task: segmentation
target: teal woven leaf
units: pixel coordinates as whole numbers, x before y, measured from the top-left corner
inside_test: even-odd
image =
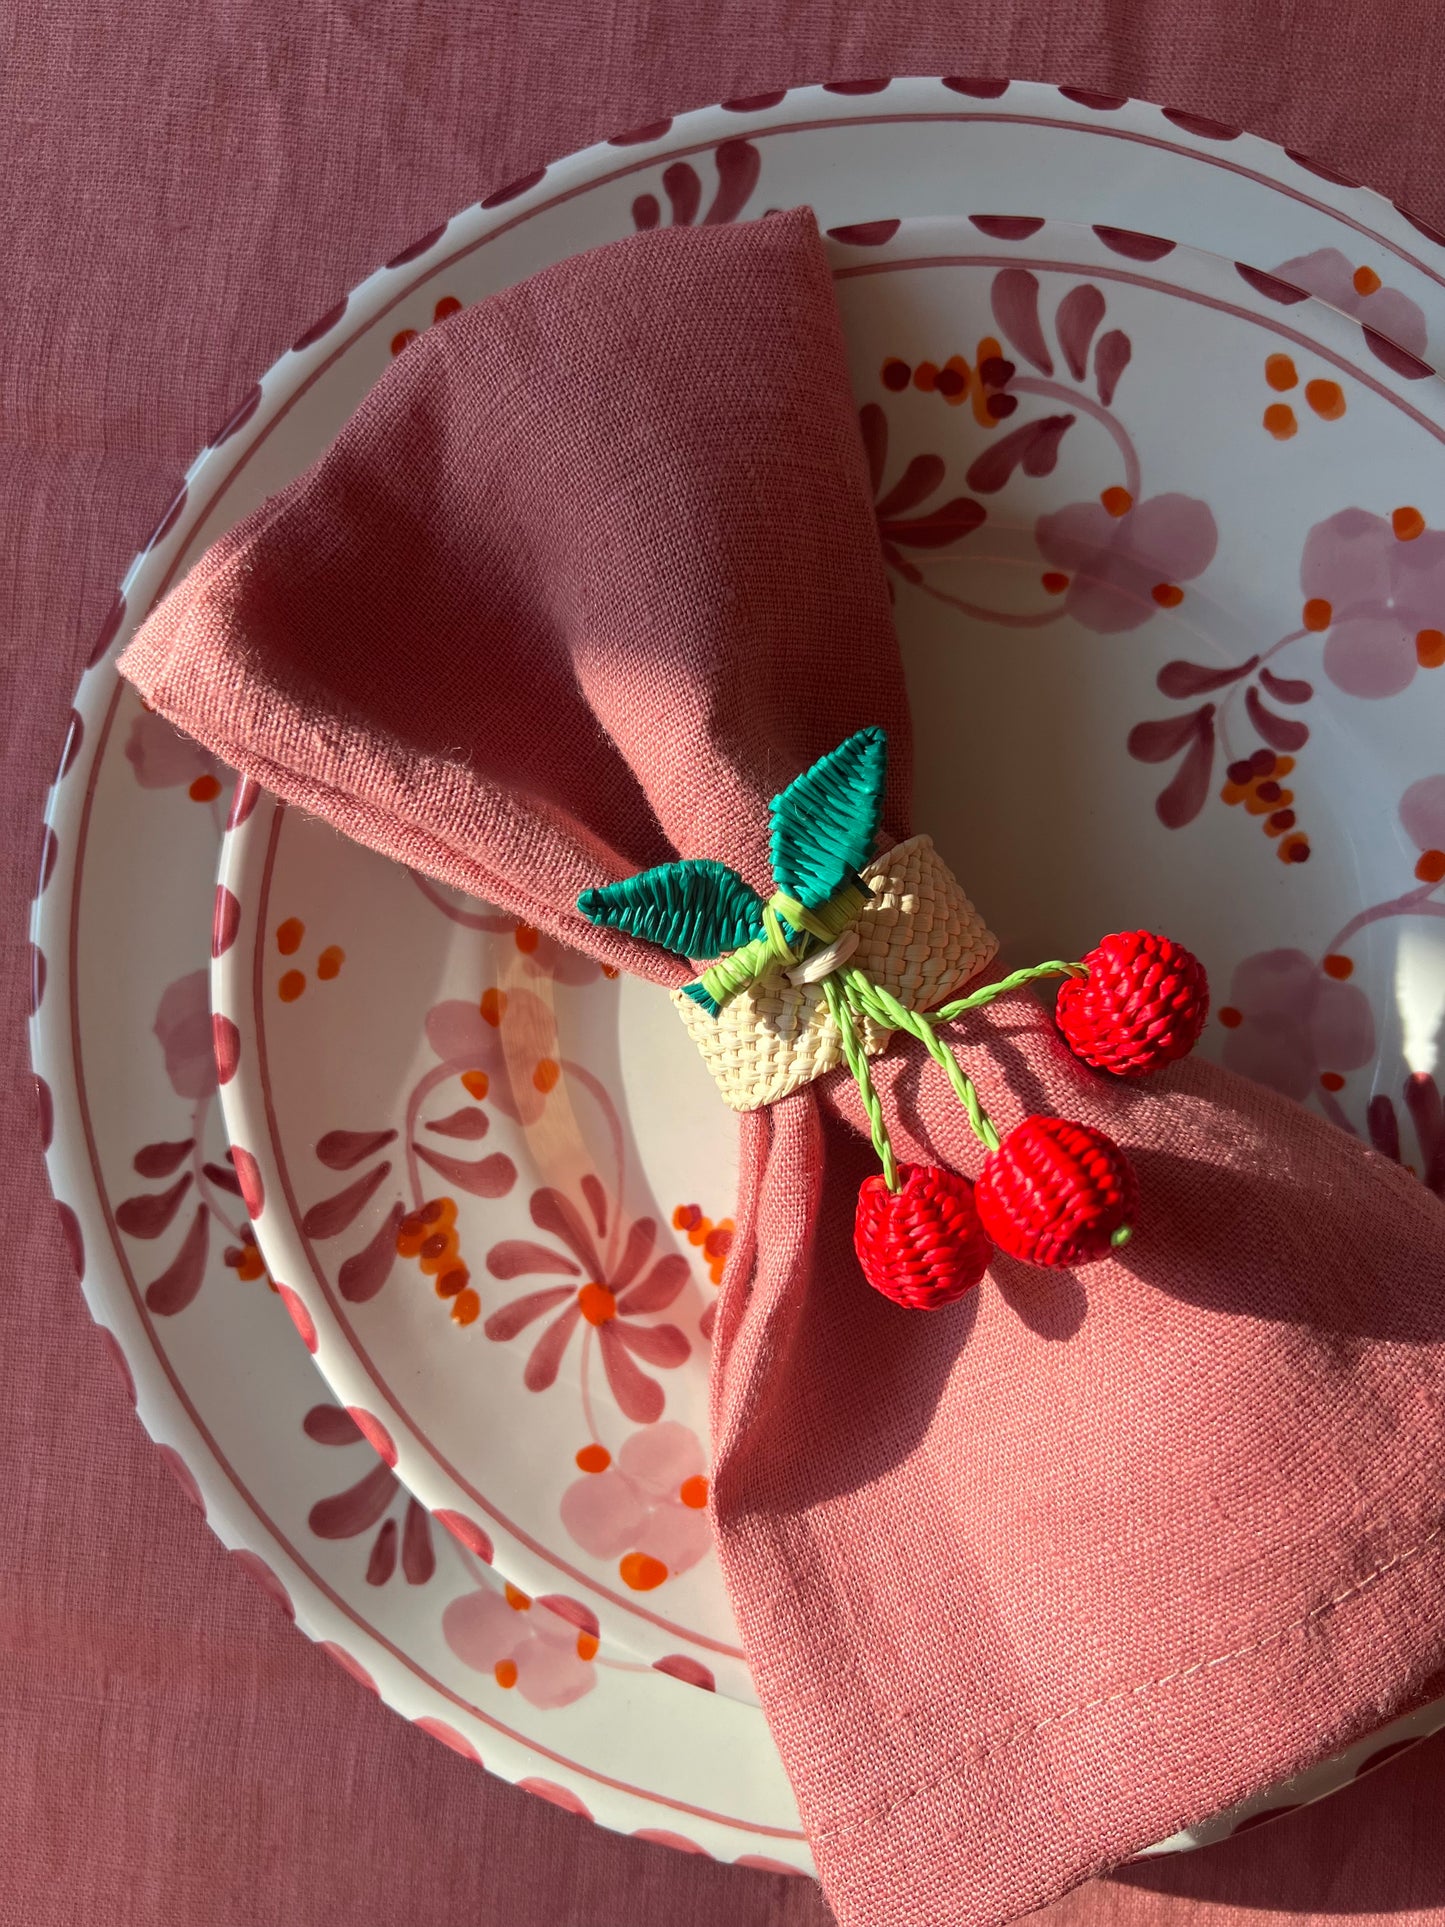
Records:
[[[738,948],[762,932],[762,902],[730,867],[711,859],[680,860],[645,871],[611,885],[586,891],[578,899],[578,908],[589,921],[645,939],[681,958],[713,958]]]
[[[812,909],[821,906],[872,857],[878,831],[887,755],[886,735],[880,727],[869,727],[856,733],[813,765],[772,801],[771,861],[777,887]]]

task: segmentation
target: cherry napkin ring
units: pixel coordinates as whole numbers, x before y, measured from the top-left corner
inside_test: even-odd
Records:
[[[582,894],[578,907],[589,920],[646,939],[682,958],[715,960],[672,995],[727,1101],[737,1110],[756,1109],[845,1062],[858,1087],[882,1169],[860,1188],[854,1245],[867,1282],[901,1305],[927,1309],[950,1303],[980,1282],[995,1250],[1040,1266],[1075,1267],[1106,1255],[1130,1239],[1138,1204],[1137,1179],[1123,1151],[1101,1132],[1068,1120],[1033,1115],[1000,1140],[974,1083],[938,1030],[958,1018],[1034,981],[1063,978],[1055,1013],[1062,1035],[1082,1061],[1109,1075],[1142,1077],[1191,1051],[1208,1016],[1208,980],[1196,957],[1168,938],[1141,931],[1108,936],[1080,962],[1053,961],[1019,970],[963,996],[951,995],[991,963],[998,946],[926,835],[874,857],[886,764],[886,736],[874,727],[848,737],[772,800],[771,857],[776,891],[766,902],[730,867],[711,859],[683,859]],[[898,1164],[867,1063],[901,1030],[917,1039],[947,1078],[987,1156],[976,1184],[946,1169]]]

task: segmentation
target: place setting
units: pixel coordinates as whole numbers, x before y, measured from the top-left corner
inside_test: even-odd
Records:
[[[1239,1352],[1219,1382],[1293,1388],[1307,1433],[1347,1368],[1354,1397],[1431,1333],[1409,1310],[1332,1284],[1318,1363],[1290,1280],[1313,1247],[1287,1186],[1358,1201],[1361,1262],[1407,1274],[1445,1180],[1445,742],[1444,242],[1362,188],[1199,117],[1070,90],[955,77],[799,89],[683,115],[561,160],[447,220],[336,304],[241,398],[129,572],[79,688],[43,834],[31,1039],[52,1188],[84,1292],[156,1447],[229,1552],[340,1666],[443,1744],[597,1824],[722,1860],[822,1878],[841,1920],[868,1917],[862,1846],[907,1803],[870,1785],[837,1790],[810,1743],[827,1703],[912,1706],[940,1799],[958,1747],[920,1711],[877,1604],[959,1654],[948,1585],[974,1515],[940,1498],[936,1572],[900,1467],[940,1467],[973,1398],[990,1638],[1021,1655],[1019,1681],[974,1682],[979,1772],[1007,1770],[1046,1808],[1051,1735],[1269,1664],[1426,1573],[1430,1541],[1399,1542],[1384,1488],[1362,1500],[1374,1562],[1274,1634],[1255,1603],[1213,1645],[1183,1605],[1177,1668],[1058,1601],[1066,1572],[1108,1591],[1057,1487],[1020,1470],[1021,1399],[1075,1415],[1058,1463],[1150,1530],[1149,1465],[1107,1466],[1067,1378],[1082,1356],[1134,1444],[1157,1438],[1175,1519],[1218,1511],[1232,1557],[1300,1494],[1223,1497],[1184,1422],[1207,1413],[1210,1345]],[[1321,1797],[1445,1724],[1425,1679],[1382,1719],[1331,1724],[1306,1693],[1270,1784],[1194,1812],[1187,1772],[1154,1761],[1126,1853],[1188,1851]],[[1096,1001],[1134,932],[1165,932],[1191,995],[1130,1059]],[[1114,1202],[1067,1236],[1043,1212],[1038,1117],[1073,1183],[1103,1185],[1097,1140],[1125,1145]],[[473,353],[509,463],[471,468],[449,354]],[[1219,1066],[1243,1116],[1277,1159],[1242,1158],[1212,1113]],[[926,1250],[889,1216],[927,1166]],[[755,331],[746,370],[724,366],[718,312]],[[1173,1397],[1131,1401],[1111,1373],[1137,1350],[1141,1381]],[[1352,1708],[1368,1669],[1346,1652],[1329,1675]],[[612,326],[640,357],[599,390]],[[876,1493],[877,1539],[845,1504]],[[1276,1605],[1263,1564],[1242,1594]]]

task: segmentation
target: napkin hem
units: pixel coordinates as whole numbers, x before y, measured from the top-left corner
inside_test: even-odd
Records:
[[[952,1754],[940,1771],[885,1802],[860,1811],[857,1818],[818,1830],[812,1837],[820,1843],[843,1838],[890,1819],[911,1802],[957,1778],[968,1766],[979,1764],[1062,1723],[1127,1701],[1144,1699],[1156,1691],[1255,1656],[1316,1624],[1374,1587],[1381,1579],[1418,1559],[1445,1540],[1444,1519],[1422,1539],[1378,1565],[1359,1581],[1287,1624],[1229,1652],[1205,1657],[1175,1671],[1105,1694],[1028,1723],[1020,1723],[996,1733],[970,1750]],[[1408,1688],[1402,1694],[1402,1701],[1409,1698]]]

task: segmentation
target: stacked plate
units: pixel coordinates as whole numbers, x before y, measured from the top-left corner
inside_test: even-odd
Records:
[[[1431,368],[1445,337],[1445,240],[1315,166],[1191,115],[1040,86],[951,79],[856,83],[738,101],[622,137],[516,182],[418,241],[300,336],[201,454],[127,580],[81,684],[50,808],[36,917],[34,1050],[53,1185],[87,1296],[159,1449],[232,1553],[340,1664],[447,1745],[603,1824],[725,1859],[799,1872],[812,1865],[722,1589],[707,1526],[706,1382],[713,1306],[729,1243],[735,1128],[665,1001],[241,786],[139,703],[110,660],[155,602],[225,528],[309,464],[417,333],[553,261],[645,227],[738,219],[807,201],[828,234],[917,723],[918,811],[1012,951],[1077,955],[1102,927],[1164,926],[1206,959],[1217,997],[1206,1048],[1328,1115],[1445,1190],[1445,1124],[1435,1071],[1445,992],[1445,393]],[[1324,1792],[1445,1720],[1438,1704],[1161,1850],[1187,1847]]]

